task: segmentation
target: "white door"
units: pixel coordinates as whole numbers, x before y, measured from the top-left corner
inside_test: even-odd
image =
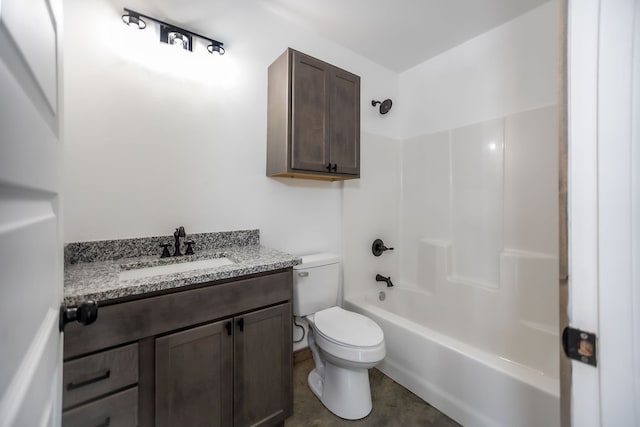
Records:
[[[572,361],[571,424],[575,426],[640,426],[640,0],[571,0],[568,12],[569,237],[569,322],[574,327],[598,334],[598,367]]]
[[[57,0],[0,0],[0,426],[59,426],[61,417],[62,334],[58,330],[59,309],[62,298],[63,266],[60,189],[61,185],[60,101],[61,39],[61,3]]]

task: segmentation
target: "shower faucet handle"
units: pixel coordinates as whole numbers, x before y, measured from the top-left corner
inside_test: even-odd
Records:
[[[375,239],[372,245],[372,252],[374,256],[378,256],[382,255],[383,252],[389,250],[394,250],[394,248],[392,247],[386,247],[381,239]]]

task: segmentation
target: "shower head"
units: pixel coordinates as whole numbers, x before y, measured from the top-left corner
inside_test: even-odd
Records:
[[[374,100],[371,101],[371,105],[374,107],[379,104],[380,104],[379,110],[381,115],[387,114],[390,110],[392,106],[392,100],[390,99],[385,99],[383,102]]]

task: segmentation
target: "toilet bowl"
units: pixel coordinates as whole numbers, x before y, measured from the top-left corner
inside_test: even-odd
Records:
[[[312,391],[331,412],[345,419],[359,419],[368,415],[372,408],[368,370],[378,364],[384,357],[386,352],[382,330],[371,320],[362,315],[344,310],[336,306],[306,317],[310,326],[308,342],[314,358],[315,367],[308,376],[308,382]]]
[[[365,316],[342,309],[336,305],[339,286],[338,257],[328,254],[320,254],[304,257],[302,265],[294,267],[294,315],[304,317],[309,323],[308,343],[313,356],[315,366],[308,376],[308,383],[311,390],[330,411],[340,417],[347,419],[359,419],[368,415],[372,408],[368,370],[382,361],[386,353],[383,331],[375,322]]]

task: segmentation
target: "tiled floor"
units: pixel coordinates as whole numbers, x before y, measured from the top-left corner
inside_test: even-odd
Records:
[[[308,359],[294,365],[294,415],[285,421],[285,427],[337,427],[342,426],[411,427],[426,426],[449,427],[460,426],[458,424],[386,376],[376,369],[370,370],[370,378],[373,406],[372,412],[365,419],[354,421],[347,421],[336,416],[327,410],[311,391],[307,385],[307,376],[313,367],[313,359]]]

